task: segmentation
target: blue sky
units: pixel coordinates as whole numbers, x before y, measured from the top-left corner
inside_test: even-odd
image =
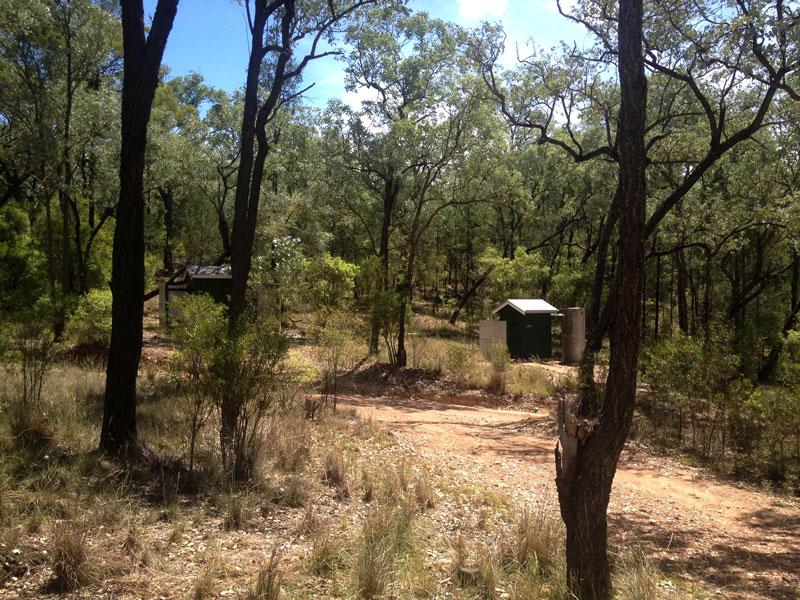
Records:
[[[165,53],[164,62],[171,70],[172,75],[181,75],[194,71],[202,73],[207,83],[230,92],[243,85],[248,57],[248,35],[243,7],[234,0],[181,0]],[[558,14],[555,0],[410,0],[410,6],[417,10],[425,10],[435,17],[453,21],[465,26],[477,26],[481,20],[501,21],[507,33],[512,53],[514,44],[524,44],[531,38],[540,46],[547,48],[556,45],[562,40],[584,40],[584,32]],[[310,64],[304,76],[304,81],[316,84],[307,94],[307,101],[322,107],[329,99],[338,97],[353,102],[357,99],[345,93],[341,65],[334,59],[325,58]],[[145,10],[151,16],[157,0],[145,0]],[[569,6],[573,0],[562,1],[562,6]]]

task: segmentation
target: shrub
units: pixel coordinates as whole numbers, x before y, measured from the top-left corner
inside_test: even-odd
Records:
[[[189,469],[193,472],[197,438],[214,410],[213,398],[215,381],[211,374],[211,367],[217,359],[217,351],[223,344],[226,331],[226,322],[222,305],[215,303],[211,297],[204,295],[188,295],[175,301],[176,308],[172,331],[178,350],[171,356],[170,375],[184,399],[184,406],[189,426]]]
[[[320,314],[324,326],[332,311],[346,307],[352,300],[355,280],[359,272],[359,267],[329,253],[326,253],[317,258],[307,260],[304,265],[305,274],[308,285],[307,290],[313,306]]]
[[[496,342],[489,347],[488,357],[491,367],[491,373],[489,385],[489,389],[499,392],[504,394],[506,386],[506,373],[511,363],[510,355],[507,347],[505,343]]]
[[[448,346],[445,366],[447,373],[451,376],[458,382],[463,384],[466,380],[471,366],[472,349],[462,344],[455,343]]]
[[[109,289],[94,289],[81,296],[75,309],[69,318],[66,327],[66,336],[79,346],[92,346],[100,348],[106,348],[111,337],[112,314],[112,295]]]
[[[327,319],[324,325],[317,330],[314,336],[316,343],[314,350],[315,357],[319,366],[319,372],[322,401],[327,404],[328,399],[332,398],[334,411],[336,409],[339,378],[345,373],[355,368],[366,353],[362,347],[354,340],[352,334],[357,328],[357,322],[352,316],[341,312],[333,312]]]
[[[237,481],[249,479],[254,473],[259,452],[262,447],[262,427],[265,418],[277,409],[285,408],[292,395],[291,383],[285,361],[288,348],[288,340],[280,334],[275,324],[261,321],[248,325],[241,333],[227,336],[217,349],[210,370],[211,394],[219,410],[221,423],[220,434],[220,445],[223,464],[228,476]]]

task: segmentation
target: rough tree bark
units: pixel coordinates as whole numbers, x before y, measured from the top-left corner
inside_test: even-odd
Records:
[[[136,443],[136,379],[141,355],[144,284],[144,216],[143,179],[147,130],[163,52],[177,11],[178,0],[158,0],[149,34],[145,35],[143,0],[121,0],[124,56],[121,125],[120,188],[113,247],[111,291],[113,295],[112,312],[112,329],[107,366],[103,421],[100,442],[100,450],[110,454],[121,454],[132,449]]]
[[[643,0],[620,0],[618,42],[619,72],[621,99],[617,140],[619,155],[619,173],[618,192],[620,215],[620,236],[618,265],[613,291],[613,311],[610,330],[611,344],[610,366],[603,403],[596,418],[578,420],[562,400],[559,418],[560,440],[556,447],[557,488],[562,518],[566,527],[567,578],[570,591],[581,600],[605,600],[611,598],[611,582],[607,548],[607,507],[619,457],[629,431],[634,410],[641,327],[641,304],[644,268],[646,167],[645,141],[646,83],[642,50]]]

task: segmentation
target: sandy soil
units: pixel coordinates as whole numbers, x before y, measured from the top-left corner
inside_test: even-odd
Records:
[[[624,451],[609,509],[612,542],[642,545],[664,573],[688,577],[721,598],[800,598],[800,505],[790,500],[719,481],[703,472],[631,447]],[[530,412],[446,403],[439,401],[391,394],[382,396],[348,395],[340,401],[406,439],[416,451],[464,473],[472,473],[520,501],[557,508],[553,461],[555,437],[550,405]]]

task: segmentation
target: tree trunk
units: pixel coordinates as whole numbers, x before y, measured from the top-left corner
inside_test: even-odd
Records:
[[[235,197],[231,252],[232,288],[229,315],[229,331],[236,332],[247,305],[247,288],[251,267],[264,165],[269,152],[269,144],[266,134],[266,127],[279,103],[286,75],[287,66],[292,57],[292,25],[295,19],[295,2],[290,0],[283,2],[255,2],[255,12],[251,34],[251,49],[247,74],[241,133],[241,149]],[[258,103],[259,81],[264,55],[264,34],[269,16],[282,6],[284,11],[280,22],[279,43],[285,50],[279,53],[272,76],[270,91],[260,108]],[[256,138],[259,146],[256,152]]]
[[[687,298],[687,270],[684,249],[680,249],[676,253],[675,258],[677,269],[677,300],[679,328],[682,334],[689,334],[689,316]]]
[[[172,243],[174,236],[174,196],[171,188],[167,187],[160,187],[158,191],[163,203],[164,211],[164,234],[165,236],[163,248],[163,269],[165,273],[172,273],[174,270],[174,261]]]
[[[796,326],[800,312],[800,253],[794,251],[791,273],[790,313],[784,322],[778,341],[771,348],[767,358],[758,372],[758,381],[765,384],[771,380],[778,364],[780,356],[785,346],[786,337],[792,329]]]
[[[379,255],[381,270],[381,278],[378,302],[386,302],[385,295],[389,289],[389,248],[391,221],[395,205],[399,195],[400,187],[399,181],[391,174],[385,178],[383,197],[383,209],[380,236]],[[370,354],[377,354],[380,331],[382,324],[377,314],[373,314],[369,350]]]
[[[476,294],[481,285],[485,283],[493,270],[490,268],[478,277],[460,298],[449,319],[450,324],[455,325],[459,317],[461,312]]]
[[[620,211],[619,259],[613,292],[613,318],[611,322],[611,357],[604,401],[596,422],[580,421],[567,411],[563,401],[560,412],[560,442],[556,447],[557,488],[562,517],[566,527],[567,580],[570,592],[583,600],[606,600],[611,598],[611,580],[607,549],[607,508],[618,459],[630,429],[635,402],[641,319],[641,306],[644,266],[646,180],[645,176],[646,156],[644,139],[646,104],[646,83],[642,50],[642,0],[620,0],[619,23],[619,71],[621,98],[617,139],[620,157],[618,191]]]
[[[580,397],[578,407],[578,415],[585,416],[595,414],[599,409],[600,399],[594,377],[595,356],[602,346],[602,342],[606,332],[606,320],[601,312],[601,308],[608,310],[608,303],[604,308],[602,300],[602,295],[606,280],[606,273],[608,258],[608,252],[613,232],[619,218],[619,200],[617,191],[612,201],[608,216],[601,231],[596,251],[596,267],[587,315],[586,329],[588,333],[587,343],[579,365],[579,383]]]
[[[124,56],[121,125],[120,184],[113,248],[111,289],[113,294],[112,311],[112,327],[107,366],[103,421],[99,448],[106,453],[119,454],[132,450],[136,443],[136,380],[141,353],[144,282],[144,214],[143,179],[147,130],[163,52],[177,10],[178,0],[158,0],[149,35],[145,36],[143,0],[121,0]]]

